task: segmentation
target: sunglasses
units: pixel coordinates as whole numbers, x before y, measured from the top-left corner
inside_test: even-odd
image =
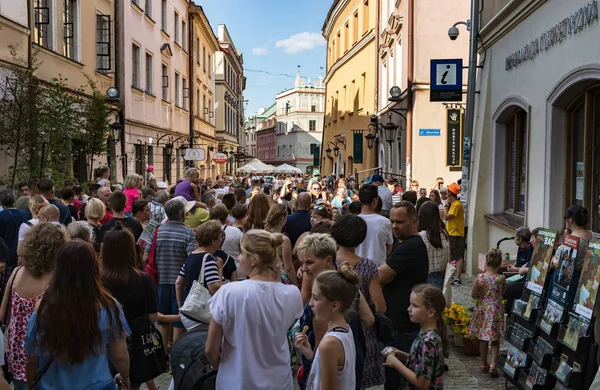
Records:
[[[315,206],[314,205],[313,210],[317,210],[320,211],[324,209],[326,207],[322,206]]]

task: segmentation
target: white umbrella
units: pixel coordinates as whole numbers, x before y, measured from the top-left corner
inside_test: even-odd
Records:
[[[239,168],[238,169],[239,172],[260,172],[260,169],[259,169],[255,166],[248,163]]]
[[[247,164],[245,164],[255,168],[256,168],[255,172],[266,173],[274,172],[277,170],[274,166],[264,163],[258,159],[254,159]]]
[[[287,173],[302,173],[302,170],[300,169],[287,164],[282,164],[276,168],[278,172]]]

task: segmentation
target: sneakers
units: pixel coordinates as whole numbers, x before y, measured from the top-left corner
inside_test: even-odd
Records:
[[[458,285],[462,285],[462,283],[461,279],[455,278],[457,277],[452,276],[451,281],[451,285],[455,286]]]

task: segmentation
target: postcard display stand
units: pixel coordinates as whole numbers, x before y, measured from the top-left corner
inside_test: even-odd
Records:
[[[580,238],[566,234],[563,241],[556,254],[559,260],[559,265],[552,278],[547,278],[552,258],[552,252],[557,235],[555,231],[542,229],[534,246],[534,250],[522,298],[514,302],[512,318],[506,333],[508,352],[500,357],[498,365],[502,369],[505,379],[519,389],[579,389],[584,387],[584,373],[591,343],[594,319],[592,313],[600,282],[600,241],[591,241],[586,254],[575,296],[573,302],[567,302]]]

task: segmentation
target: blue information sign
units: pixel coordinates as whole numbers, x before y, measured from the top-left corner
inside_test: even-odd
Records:
[[[441,134],[441,129],[419,129],[419,136],[440,136]]]
[[[463,87],[462,83],[463,65],[463,59],[445,59],[437,60],[433,59],[430,64],[430,101],[462,101],[462,91]]]

